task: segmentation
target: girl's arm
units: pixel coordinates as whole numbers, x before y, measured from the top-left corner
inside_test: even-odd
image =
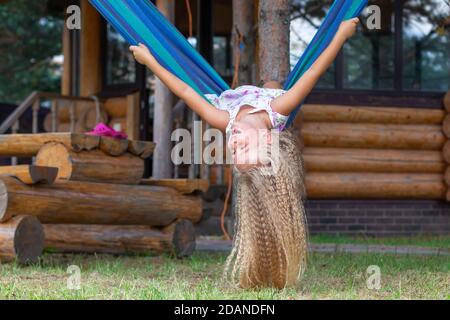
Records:
[[[135,58],[138,62],[147,66],[172,92],[186,103],[192,110],[213,127],[225,131],[229,121],[229,115],[226,111],[217,109],[207,101],[188,85],[183,81],[174,75],[162,66],[157,61],[150,52],[143,44],[139,44],[139,46],[131,46],[130,49],[133,53]]]
[[[355,33],[356,27],[359,22],[359,18],[355,18],[343,22],[331,43],[323,52],[314,63],[297,82],[294,86],[283,95],[278,97],[272,101],[271,106],[274,111],[284,115],[289,115],[306,97],[314,87],[320,78],[326,71],[333,62],[346,41],[349,38]]]

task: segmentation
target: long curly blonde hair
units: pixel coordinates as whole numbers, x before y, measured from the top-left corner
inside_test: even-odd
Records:
[[[291,131],[285,131],[279,134],[279,157],[270,156],[272,166],[277,166],[277,170],[268,175],[264,167],[257,167],[245,172],[239,172],[235,169],[236,184],[235,223],[235,232],[232,251],[227,260],[225,270],[225,276],[232,283],[243,288],[272,287],[280,289],[296,285],[306,267],[307,247],[307,229],[305,212],[303,204],[306,194],[304,184],[303,160],[301,154],[301,147],[296,135]]]

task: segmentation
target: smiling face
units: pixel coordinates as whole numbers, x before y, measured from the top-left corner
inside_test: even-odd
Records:
[[[239,171],[244,172],[256,167],[270,164],[268,153],[268,149],[271,143],[271,136],[270,131],[264,123],[263,121],[258,121],[253,118],[250,121],[249,117],[243,117],[242,119],[234,123],[231,129],[231,135],[228,142],[228,147],[231,151],[233,163]]]

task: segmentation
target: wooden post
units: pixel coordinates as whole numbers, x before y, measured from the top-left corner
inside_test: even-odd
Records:
[[[174,102],[174,98],[173,95],[165,85],[157,78],[155,88],[155,101],[154,112],[153,135],[153,140],[156,144],[153,159],[153,177],[158,179],[167,178],[172,178],[171,144],[171,134],[172,130],[171,115]],[[174,0],[157,0],[157,7],[161,12],[170,22],[174,22],[175,10],[175,5]]]
[[[286,79],[290,71],[289,47],[290,35],[290,0],[259,0],[258,13],[258,46],[259,64],[258,68],[259,72],[259,80],[264,82],[271,81],[276,81],[283,83]]]
[[[238,55],[239,57],[239,72],[237,85],[254,84],[256,80],[254,78],[255,58],[255,44],[256,32],[254,14],[255,5],[254,5],[253,1],[245,0],[233,0],[233,47],[234,65],[236,65]],[[239,36],[238,31],[243,37],[244,46],[242,51],[237,45]]]
[[[126,99],[127,103],[126,118],[126,132],[128,136],[128,139],[133,140],[140,140],[140,95],[138,91],[136,93],[128,95]]]
[[[63,34],[62,38],[63,46],[63,54],[64,58],[63,67],[63,71],[61,79],[61,95],[72,95],[71,89],[72,85],[71,80],[72,79],[71,74],[71,65],[72,61],[71,56],[71,42],[70,31],[64,23],[63,30]]]
[[[88,0],[82,0],[81,3],[82,25],[80,44],[80,94],[83,96],[88,96],[96,94],[101,90],[101,70],[100,55],[101,51],[100,46],[101,42],[100,34],[101,36],[101,19],[100,15],[96,9],[92,7]]]

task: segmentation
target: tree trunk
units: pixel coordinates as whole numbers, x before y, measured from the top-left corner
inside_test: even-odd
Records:
[[[354,148],[402,149],[425,150],[440,150],[443,146],[446,140],[443,134],[441,126],[435,125],[391,125],[371,124],[311,122],[303,124],[301,130],[303,137],[305,146],[310,147],[331,147]]]
[[[417,173],[441,173],[445,170],[446,164],[440,151],[414,150],[406,150],[366,149],[322,148],[305,148],[303,154],[306,168],[308,172],[314,171],[323,172],[355,172],[406,173],[410,172]]]
[[[208,192],[209,186],[209,181],[200,179],[162,179],[158,180],[154,179],[145,179],[141,181],[141,185],[146,185],[168,187],[172,188],[183,194],[191,194],[197,191],[200,191],[204,193]]]
[[[60,252],[93,253],[108,253],[113,254],[136,253],[147,253],[151,252],[158,253],[173,253],[178,257],[187,257],[191,255],[195,248],[195,230],[192,222],[185,220],[179,220],[168,227],[161,229],[154,228],[146,226],[122,226],[100,225],[58,225],[50,224],[44,225],[45,235],[45,247]]]
[[[258,15],[258,42],[259,64],[258,68],[259,72],[259,79],[264,82],[273,81],[284,83],[290,71],[290,61],[289,57],[290,39],[290,0],[259,0]]]
[[[154,109],[153,136],[153,140],[156,144],[153,159],[153,177],[159,179],[168,178],[172,178],[172,172],[171,149],[172,144],[171,139],[172,125],[171,118],[171,114],[174,103],[174,99],[173,95],[167,87],[157,78],[155,89],[155,104]],[[157,0],[157,7],[161,12],[170,22],[174,22],[175,10],[175,5],[173,0]]]
[[[321,173],[313,172],[307,174],[305,179],[308,198],[313,199],[437,199],[435,200],[445,199],[447,188],[444,182],[444,178],[442,174],[399,174],[363,173]]]
[[[137,156],[126,153],[117,157],[108,156],[100,150],[84,151],[77,153],[69,150],[63,145],[59,143],[48,143],[41,148],[36,158],[36,164],[41,166],[54,167],[58,168],[58,179],[68,181],[83,181],[104,183],[138,185],[144,173],[144,160]]]
[[[197,223],[201,219],[202,209],[201,198],[181,195],[176,191],[170,188],[146,186],[134,186],[79,182],[68,182],[51,185],[41,185],[30,187],[13,178],[2,176],[0,180],[0,222],[8,221],[12,216],[26,214],[36,216],[42,223],[61,224],[97,224],[132,225],[167,226],[177,218],[182,219],[188,219]]]
[[[0,261],[5,262],[9,262],[16,259],[20,263],[36,263],[44,248],[44,233],[43,228],[39,220],[31,216],[17,216],[6,222],[0,224]]]
[[[255,84],[256,80],[254,77],[255,59],[255,51],[256,53],[255,42],[256,36],[255,9],[254,2],[247,0],[233,0],[233,51],[234,63],[235,67],[239,61],[238,80],[237,86],[248,84]],[[243,37],[243,48],[238,47],[239,34],[236,32],[239,32]]]

